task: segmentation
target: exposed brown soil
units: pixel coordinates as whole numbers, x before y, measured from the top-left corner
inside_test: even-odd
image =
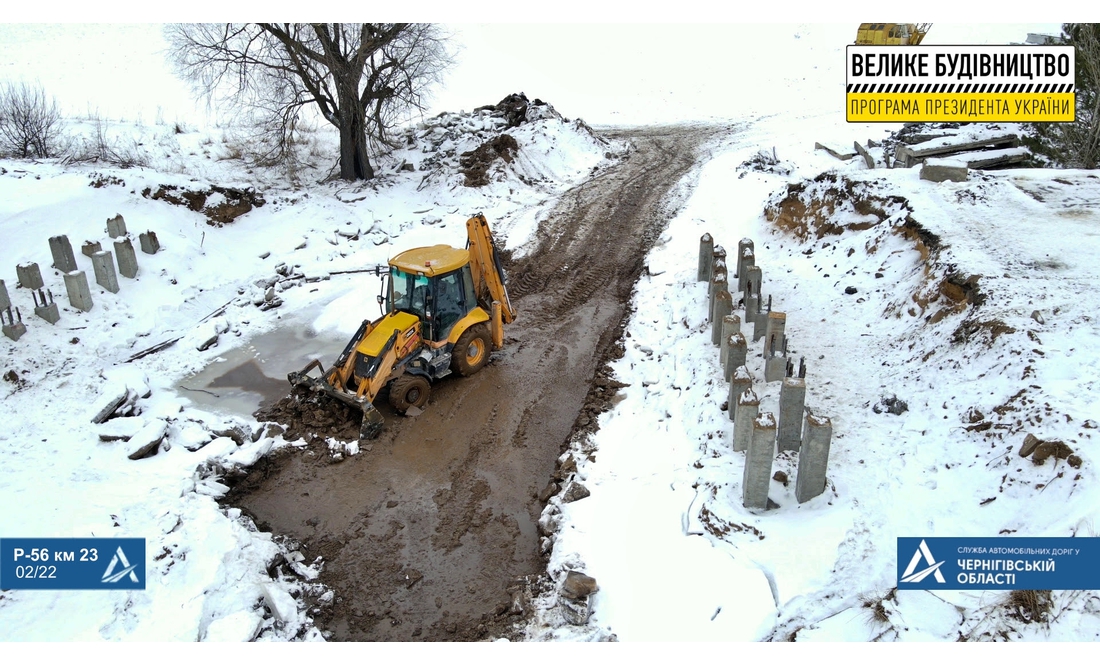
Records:
[[[612,134],[636,145],[629,159],[566,193],[539,230],[534,249],[522,258],[505,260],[510,294],[520,317],[506,329],[505,349],[494,354],[490,365],[471,378],[447,378],[435,384],[425,411],[417,417],[400,417],[382,399],[376,400],[387,424],[370,448],[334,464],[326,443],[310,427],[335,437],[360,424],[357,414],[327,415],[316,405],[280,406],[268,413],[311,442],[302,450],[289,450],[261,461],[232,490],[226,501],[247,511],[261,527],[301,542],[307,561],[324,556],[321,581],[336,590],[336,603],[316,616],[319,624],[337,640],[469,640],[522,636],[522,622],[531,616],[527,599],[546,590],[545,561],[539,554],[537,524],[558,459],[573,434],[594,430],[596,414],[609,408],[618,385],[604,365],[622,353],[621,340],[633,287],[644,266],[644,257],[674,212],[664,203],[669,190],[695,165],[699,146],[727,128],[694,126],[625,130]]]
[[[498,158],[508,164],[513,161],[515,152],[519,150],[519,146],[516,140],[510,134],[502,134],[479,145],[476,149],[463,153],[460,157],[461,172],[465,175],[464,187],[480,187],[490,184],[488,170]]]
[[[806,195],[807,183],[795,183],[788,185],[786,193],[775,197],[765,209],[765,217],[780,228],[803,240],[811,236],[819,240],[828,235],[839,235],[849,230],[856,231],[865,230],[885,221],[902,220],[907,223],[912,223],[912,208],[905,198],[895,195],[884,195],[874,190],[866,183],[851,180],[830,172],[819,175],[811,182],[824,184],[826,188],[821,195],[811,198]],[[850,220],[842,224],[836,223],[835,211],[845,209],[874,219],[855,222]]]
[[[191,190],[169,185],[162,185],[155,191],[148,187],[142,191],[142,196],[154,200],[162,200],[171,204],[186,207],[193,211],[203,213],[207,218],[208,224],[219,227],[233,221],[238,217],[249,212],[255,207],[261,207],[266,203],[261,194],[249,189],[228,188],[214,185],[205,190]],[[221,195],[222,201],[208,206],[209,198],[216,194]]]
[[[295,388],[289,395],[270,406],[263,407],[254,414],[258,421],[265,422],[284,423],[287,429],[283,434],[284,439],[292,442],[302,439],[311,444],[321,442],[328,438],[334,438],[345,442],[358,440],[361,417],[359,412],[330,397],[300,388]]]
[[[785,191],[774,196],[764,210],[765,218],[783,231],[803,241],[813,238],[820,240],[829,235],[839,235],[849,231],[864,231],[885,224],[894,232],[907,239],[919,254],[924,265],[925,283],[909,297],[913,305],[906,304],[910,315],[925,317],[929,323],[937,324],[949,315],[979,308],[987,297],[978,285],[982,275],[967,275],[956,272],[955,266],[942,264],[940,257],[944,244],[940,237],[923,226],[914,218],[911,204],[902,196],[885,194],[872,183],[852,180],[829,171],[809,181],[789,184]],[[969,329],[981,324],[969,321],[955,333],[954,342],[963,343],[974,333]],[[874,240],[867,247],[869,253],[874,254],[880,245]],[[1014,330],[1007,328],[992,330],[993,337]],[[857,222],[851,215],[837,215],[838,210],[862,216]]]

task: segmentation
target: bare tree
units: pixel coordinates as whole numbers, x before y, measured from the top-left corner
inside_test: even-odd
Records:
[[[227,102],[248,110],[269,136],[275,136],[275,152],[285,154],[302,110],[314,109],[338,130],[340,139],[340,177],[346,180],[370,179],[375,176],[368,153],[368,139],[375,148],[388,144],[387,131],[400,119],[425,108],[425,92],[451,62],[444,33],[433,24],[256,24],[180,24],[167,27],[166,33],[177,72],[212,102]]]
[[[1071,123],[1033,124],[1032,128],[1039,142],[1036,149],[1050,157],[1060,165],[1073,168],[1095,169],[1100,165],[1100,24],[1064,24],[1062,41],[1075,47],[1076,70],[1075,75],[1076,109],[1076,121]]]
[[[48,98],[41,85],[15,84],[7,82],[0,91],[0,149],[21,158],[45,158],[54,156],[61,130],[61,116],[55,98]]]

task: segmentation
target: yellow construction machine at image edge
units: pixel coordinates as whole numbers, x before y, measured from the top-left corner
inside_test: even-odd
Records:
[[[361,440],[376,438],[384,422],[373,401],[388,384],[390,404],[400,413],[426,405],[432,382],[452,373],[470,377],[489,362],[490,351],[504,348],[503,324],[514,322],[516,314],[507,294],[503,269],[486,219],[480,212],[467,220],[467,248],[459,249],[443,244],[406,250],[389,260],[384,294],[377,297],[385,312],[377,321],[365,320],[332,366],[326,371],[316,358],[300,371],[287,375],[291,384],[326,394],[362,411]],[[314,368],[322,371],[319,377],[307,376]]]
[[[861,23],[857,31],[855,45],[919,45],[924,39],[931,27],[932,23]]]

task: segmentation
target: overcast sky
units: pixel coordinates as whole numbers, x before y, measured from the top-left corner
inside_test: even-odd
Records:
[[[854,40],[857,22],[816,24],[647,23],[575,24],[522,23],[452,25],[457,61],[435,94],[431,114],[446,110],[466,110],[496,102],[512,91],[549,101],[567,117],[581,117],[593,124],[674,122],[771,113],[785,105],[809,103],[841,91],[843,83],[843,46]],[[66,113],[152,123],[182,121],[198,125],[212,120],[184,83],[173,77],[164,57],[165,42],[158,24],[0,24],[0,80],[38,81],[60,101]],[[1058,23],[1011,24],[935,23],[925,43],[1003,43],[1023,41],[1028,32],[1058,32]]]

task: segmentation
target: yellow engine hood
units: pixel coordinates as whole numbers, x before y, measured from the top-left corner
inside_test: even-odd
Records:
[[[410,338],[416,335],[419,329],[419,319],[414,315],[404,312],[395,312],[382,318],[363,339],[356,348],[359,353],[373,357],[378,356],[394,331],[400,331],[396,346],[400,347]]]

